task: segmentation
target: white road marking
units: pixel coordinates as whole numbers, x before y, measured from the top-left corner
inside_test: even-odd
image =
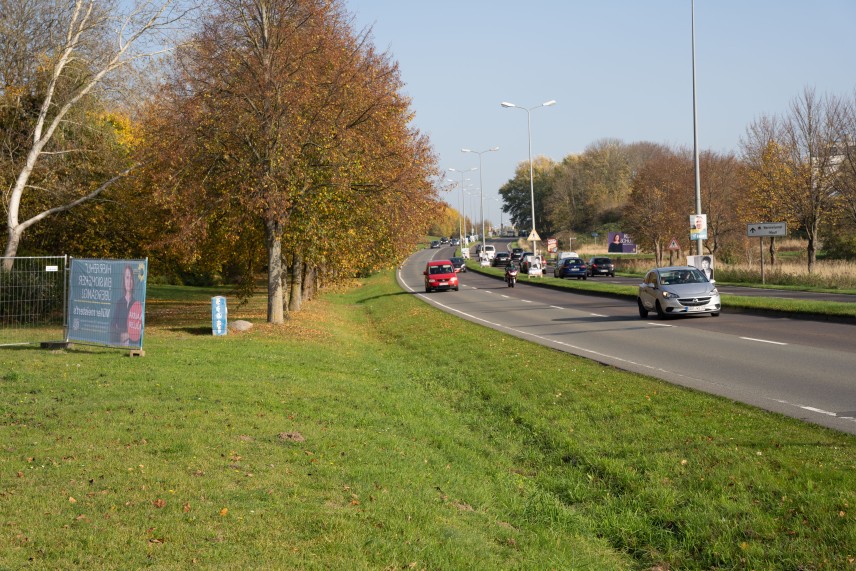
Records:
[[[765,343],[784,346],[784,345],[788,345],[788,343],[772,341],[772,340],[759,339],[755,338],[745,337],[740,337],[740,339]]]
[[[853,416],[840,415],[836,413],[805,405],[796,404],[780,399],[770,399],[781,404],[801,409],[806,411],[833,417],[844,420],[856,422],[856,418],[852,417]]]

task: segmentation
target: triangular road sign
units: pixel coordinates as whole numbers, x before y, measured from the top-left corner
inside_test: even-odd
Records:
[[[535,230],[533,229],[530,233],[527,239],[527,241],[541,241],[540,237],[539,236]]]
[[[668,248],[670,250],[676,251],[680,250],[680,247],[675,237],[673,237],[670,242]]]

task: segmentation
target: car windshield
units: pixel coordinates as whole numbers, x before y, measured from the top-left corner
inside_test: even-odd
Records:
[[[683,269],[679,270],[673,270],[661,272],[660,277],[660,281],[661,285],[673,285],[693,283],[703,283],[708,281],[702,272],[696,269]]]
[[[459,257],[452,257],[451,260],[453,264],[462,264],[464,263],[464,259]]]
[[[443,265],[431,266],[430,271],[431,274],[442,274],[451,273],[454,271],[452,266],[448,264]]]

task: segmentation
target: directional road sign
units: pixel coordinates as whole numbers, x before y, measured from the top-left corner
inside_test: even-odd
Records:
[[[781,222],[777,223],[763,223],[747,224],[747,236],[752,237],[772,237],[787,236],[786,222]]]

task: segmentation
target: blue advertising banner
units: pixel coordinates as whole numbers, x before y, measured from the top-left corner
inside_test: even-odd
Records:
[[[69,291],[68,340],[142,349],[144,328],[147,268],[147,260],[116,260],[72,259]]]
[[[212,332],[214,336],[227,335],[227,307],[226,298],[222,296],[212,297]]]

